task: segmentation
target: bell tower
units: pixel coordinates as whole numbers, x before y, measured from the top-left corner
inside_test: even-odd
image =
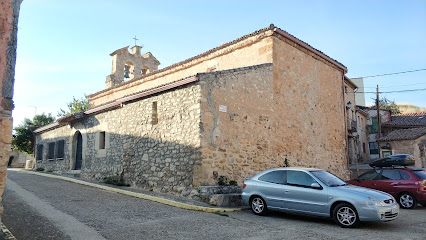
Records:
[[[115,51],[110,54],[112,57],[112,70],[111,74],[106,77],[105,85],[107,89],[118,85],[124,82],[143,77],[145,75],[157,70],[160,63],[150,52],[148,52],[142,55],[141,52],[142,46],[135,45],[128,50],[129,46],[124,47]]]

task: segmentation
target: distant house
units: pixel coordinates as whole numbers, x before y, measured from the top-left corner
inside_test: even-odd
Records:
[[[369,157],[365,160],[372,160],[377,159],[381,157],[380,152],[379,145],[377,141],[379,138],[379,124],[377,110],[368,108],[369,107],[364,107],[358,106],[360,110],[367,114],[367,128],[365,132],[368,136],[368,147],[369,151],[368,153]],[[390,111],[386,110],[380,110],[380,118],[381,126],[391,121],[391,115]],[[384,131],[382,127],[380,137],[383,136]]]
[[[356,108],[357,126],[357,137],[358,141],[359,149],[358,161],[361,162],[366,161],[370,159],[370,153],[368,135],[368,133],[369,135],[367,121],[368,123],[368,113],[361,108],[361,107],[357,106]]]
[[[425,167],[426,159],[425,155],[426,147],[426,112],[419,112],[415,113],[411,113],[395,115],[391,116],[391,121],[387,122],[382,125],[384,136],[378,139],[381,157],[393,154],[410,154],[416,157],[416,167]]]

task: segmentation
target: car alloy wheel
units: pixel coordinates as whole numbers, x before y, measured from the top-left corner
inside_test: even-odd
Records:
[[[402,193],[398,198],[400,206],[405,209],[411,209],[415,207],[416,205],[416,200],[414,196],[412,194],[408,193]]]
[[[267,207],[265,202],[263,198],[256,196],[252,198],[251,201],[250,205],[252,210],[254,214],[258,215],[262,215],[266,214],[267,210]]]
[[[341,227],[348,228],[355,227],[359,222],[359,221],[356,210],[355,211],[354,207],[346,203],[341,203],[334,209],[333,213],[333,217],[337,224],[338,223]]]

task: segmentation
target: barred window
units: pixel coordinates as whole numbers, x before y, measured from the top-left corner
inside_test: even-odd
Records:
[[[57,153],[56,158],[59,159],[63,159],[64,157],[64,151],[65,141],[63,140],[59,140],[57,143]]]
[[[36,152],[37,150],[36,160],[43,160],[43,144],[37,144],[37,147]]]
[[[48,145],[48,158],[49,160],[54,159],[55,147],[55,142],[50,142]]]

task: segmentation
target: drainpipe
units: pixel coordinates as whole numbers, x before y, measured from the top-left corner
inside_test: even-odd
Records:
[[[349,161],[348,144],[349,144],[347,130],[347,112],[346,108],[345,89],[345,73],[343,70],[342,75],[342,86],[343,102],[342,106],[344,110],[344,125],[345,139],[346,145],[345,143],[345,148],[347,168],[350,172]]]

